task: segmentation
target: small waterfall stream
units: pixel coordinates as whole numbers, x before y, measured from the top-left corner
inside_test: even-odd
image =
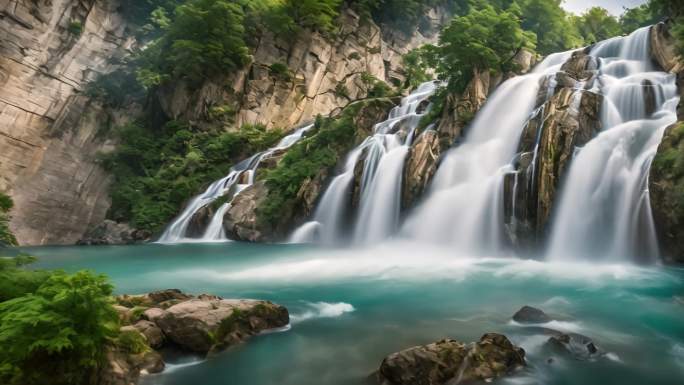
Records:
[[[615,260],[654,259],[658,253],[647,188],[648,171],[665,128],[676,120],[676,107],[678,99],[674,75],[657,71],[652,64],[649,52],[649,27],[637,30],[629,36],[614,38],[597,44],[589,54],[599,59],[599,76],[593,91],[604,94],[601,116],[602,132],[577,152],[570,168],[552,229],[548,255],[549,259],[602,259]]]
[[[384,239],[396,232],[399,222],[402,177],[404,162],[414,136],[414,131],[427,110],[419,111],[438,86],[435,81],[422,84],[413,92],[402,100],[400,104],[391,110],[387,120],[375,125],[374,133],[348,154],[343,171],[334,178],[326,190],[317,207],[313,221],[306,223],[294,232],[290,239],[292,243],[311,242],[317,240],[325,244],[335,243],[350,236],[358,243],[368,243]],[[350,196],[357,166],[360,161],[364,162],[360,181],[360,195],[359,212],[353,232],[346,231],[343,227],[350,202]]]
[[[161,243],[200,242],[227,241],[223,227],[223,217],[230,207],[230,203],[240,192],[254,183],[255,173],[262,161],[290,147],[302,138],[302,136],[314,125],[306,125],[296,130],[291,134],[286,136],[274,147],[263,152],[256,154],[232,167],[228,175],[221,179],[214,182],[201,194],[193,198],[180,215],[176,217],[166,229],[157,242]],[[211,204],[218,199],[227,196],[226,202],[221,205],[213,216],[209,225],[200,238],[194,238],[187,236],[188,228],[193,217],[201,209]]]

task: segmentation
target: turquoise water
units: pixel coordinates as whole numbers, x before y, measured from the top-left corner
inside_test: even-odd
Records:
[[[87,268],[110,275],[119,293],[137,293],[173,287],[197,294],[206,292],[228,297],[268,299],[288,307],[292,316],[291,329],[257,336],[248,342],[203,361],[177,361],[162,374],[145,377],[144,385],[284,384],[288,385],[363,384],[388,353],[447,337],[471,342],[487,332],[502,332],[527,351],[529,368],[496,383],[554,385],[604,385],[608,384],[669,385],[684,384],[684,269],[622,265],[562,264],[515,259],[466,259],[453,257],[448,250],[406,243],[386,244],[363,250],[335,250],[289,245],[226,244],[153,245],[104,247],[46,247],[21,249],[39,257],[38,267],[72,270]],[[538,335],[537,329],[516,325],[509,318],[522,305],[538,306],[561,320],[545,326],[588,335],[607,354],[590,362],[551,354],[543,345],[547,337]],[[546,362],[553,355],[554,363]]]

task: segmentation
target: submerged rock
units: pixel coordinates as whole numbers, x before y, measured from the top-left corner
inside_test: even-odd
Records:
[[[544,323],[548,322],[552,320],[545,312],[537,308],[529,306],[524,306],[513,315],[513,320],[519,323],[528,324],[533,324]]]
[[[431,344],[410,348],[390,355],[384,359],[377,374],[378,382],[384,385],[437,385],[482,380],[488,381],[507,374],[525,365],[525,353],[523,349],[515,346],[503,335],[494,333],[489,333],[482,336],[479,342],[468,344],[449,339],[442,340]]]

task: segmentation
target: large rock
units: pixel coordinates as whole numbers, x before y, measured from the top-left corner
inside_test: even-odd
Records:
[[[504,335],[492,333],[483,335],[479,342],[471,344],[466,344],[450,339],[446,339],[427,345],[415,347],[391,354],[383,360],[378,373],[379,383],[386,385],[434,385],[466,383],[473,381],[489,381],[507,374],[525,365],[525,354],[524,350],[513,345]]]
[[[667,72],[676,73],[680,72],[684,70],[684,63],[676,52],[676,45],[675,38],[671,35],[670,30],[672,28],[671,21],[666,22],[661,22],[651,27],[650,34],[650,42],[649,46],[651,55],[654,61],[659,64],[662,69]]]
[[[661,253],[667,262],[673,262],[684,263],[684,193],[684,149],[684,122],[681,121],[667,128],[658,149],[650,170],[649,181],[649,192],[654,221],[658,235]]]
[[[441,151],[439,134],[434,130],[427,130],[421,134],[412,146],[406,160],[403,179],[402,202],[402,207],[405,209],[412,207],[427,188],[433,176],[436,171]]]
[[[104,220],[101,224],[90,230],[76,243],[80,245],[113,245],[138,243],[147,241],[152,237],[149,231],[133,229],[128,225],[124,223],[120,223],[110,220]]]
[[[532,323],[534,324],[550,322],[553,319],[540,309],[529,306],[524,306],[514,314],[512,318],[516,322],[525,324]]]
[[[210,296],[200,297],[183,302],[166,309],[160,317],[156,318],[156,323],[162,330],[167,338],[182,348],[199,353],[206,353],[238,343],[264,330],[286,326],[289,322],[289,317],[287,309],[267,301],[247,300],[228,300]]]
[[[575,51],[556,76],[555,88],[547,77],[540,85],[536,113],[528,122],[521,136],[518,149],[519,156],[514,161],[514,170],[505,176],[504,191],[504,212],[507,230],[512,243],[519,249],[527,251],[537,249],[546,232],[556,199],[559,186],[568,168],[576,147],[584,145],[600,131],[600,110],[602,103],[602,95],[589,91],[596,76],[593,59],[583,51]]]
[[[104,365],[90,379],[89,384],[94,385],[133,385],[138,383],[141,375],[158,373],[164,370],[165,365],[160,354],[154,351],[148,351],[137,354],[132,354],[122,349],[110,346],[106,348]]]
[[[111,149],[112,143],[102,138],[101,129],[126,119],[128,113],[109,115],[101,105],[83,95],[86,84],[101,73],[107,73],[116,67],[111,64],[125,55],[135,41],[126,37],[126,24],[117,11],[118,1],[85,0],[63,1],[41,1],[7,0],[0,2],[0,191],[9,192],[15,202],[10,225],[20,244],[73,244],[89,229],[102,222],[110,204],[108,195],[109,177],[98,164],[97,154]],[[83,31],[78,35],[68,31],[71,23],[80,23]]]

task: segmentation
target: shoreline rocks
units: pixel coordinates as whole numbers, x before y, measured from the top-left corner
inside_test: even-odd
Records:
[[[382,385],[439,385],[482,380],[489,381],[510,373],[526,365],[525,358],[525,351],[521,348],[513,345],[505,335],[494,333],[486,333],[478,342],[467,344],[451,339],[446,339],[426,345],[414,347],[391,354],[384,359],[377,374],[377,382]]]
[[[111,347],[106,351],[107,364],[100,372],[98,385],[134,385],[142,374],[163,372],[164,364],[162,357],[156,350],[169,347],[190,353],[211,354],[243,342],[262,331],[284,327],[289,324],[289,314],[286,308],[268,301],[245,299],[226,299],[213,295],[203,294],[195,296],[184,293],[177,289],[169,289],[138,295],[122,295],[115,298],[117,304],[113,306],[119,314],[122,323],[121,332],[132,335],[142,341],[145,348],[142,352],[129,352],[123,347]]]

